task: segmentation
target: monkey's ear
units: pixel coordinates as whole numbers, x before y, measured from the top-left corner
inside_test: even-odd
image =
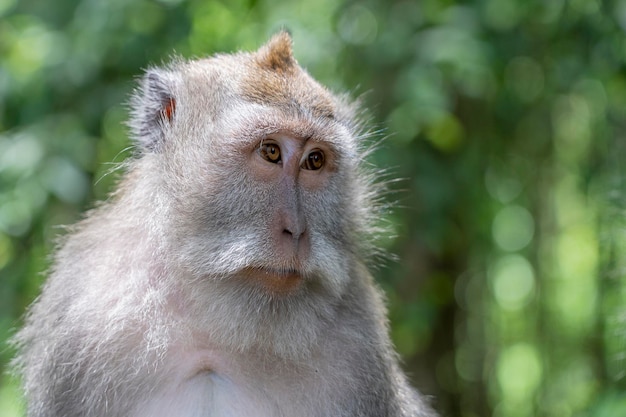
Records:
[[[263,46],[257,51],[257,61],[260,66],[270,70],[282,72],[288,72],[298,64],[293,56],[292,45],[292,40],[291,36],[288,32],[283,30],[275,35]]]
[[[129,125],[133,138],[141,147],[145,151],[159,151],[165,138],[165,133],[174,121],[176,110],[176,99],[173,93],[173,76],[168,71],[157,69],[149,69],[141,80],[131,99],[131,114]]]

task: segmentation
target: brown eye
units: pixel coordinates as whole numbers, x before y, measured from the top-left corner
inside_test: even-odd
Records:
[[[325,158],[323,152],[319,150],[315,150],[308,154],[306,158],[303,162],[301,166],[303,169],[312,170],[318,170],[324,166]]]
[[[261,156],[266,160],[273,163],[277,163],[281,161],[280,149],[278,145],[273,143],[263,143],[261,146],[259,151]]]

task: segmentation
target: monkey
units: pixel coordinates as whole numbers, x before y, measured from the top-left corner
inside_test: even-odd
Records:
[[[358,101],[331,92],[314,80],[293,56],[291,35],[282,30],[256,51],[221,54],[194,60],[175,58],[168,65],[147,68],[130,100],[129,130],[136,148],[110,198],[94,206],[60,241],[40,295],[30,307],[13,341],[17,350],[13,365],[21,379],[29,417],[251,417],[436,416],[428,400],[409,385],[390,340],[383,296],[367,267],[371,236],[378,213],[376,201],[379,189],[364,161],[364,131]]]

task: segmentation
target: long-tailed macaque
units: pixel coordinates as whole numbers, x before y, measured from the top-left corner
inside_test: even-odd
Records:
[[[363,131],[355,118],[356,106],[319,85],[294,60],[290,36],[283,31],[254,53],[239,53],[189,61],[177,60],[165,68],[148,69],[132,99],[130,129],[138,150],[113,194],[68,232],[58,250],[41,295],[31,307],[24,327],[14,339],[19,352],[14,364],[22,379],[30,417],[171,417],[248,416],[252,417],[435,416],[428,405],[408,384],[389,340],[385,309],[379,291],[363,263],[376,214],[374,182],[363,166]]]

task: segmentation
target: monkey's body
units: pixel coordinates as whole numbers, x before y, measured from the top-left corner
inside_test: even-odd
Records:
[[[362,242],[372,217],[370,183],[361,171],[356,129],[349,106],[314,82],[292,59],[290,37],[281,33],[255,54],[240,54],[175,64],[166,70],[150,70],[134,100],[132,129],[145,154],[132,161],[116,193],[74,228],[60,248],[41,297],[33,304],[23,330],[15,338],[20,352],[15,364],[23,376],[29,417],[72,417],[347,416],[433,416],[430,410],[406,382],[389,341],[384,308],[379,292],[362,262]]]

